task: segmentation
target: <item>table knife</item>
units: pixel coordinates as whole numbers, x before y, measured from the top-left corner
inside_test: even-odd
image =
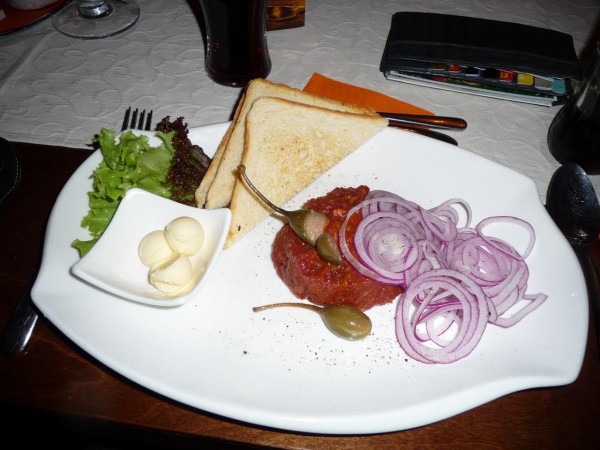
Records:
[[[455,117],[452,117],[429,115],[402,114],[386,112],[378,112],[379,115],[388,119],[390,126],[406,127],[422,129],[434,128],[464,130],[467,126],[467,122],[463,119]]]
[[[12,355],[20,353],[24,350],[30,338],[36,323],[39,316],[31,298],[31,290],[33,283],[32,281],[26,288],[18,301],[16,306],[10,317],[3,334],[1,343],[3,352]]]
[[[435,139],[457,146],[458,142],[453,138],[447,135],[433,130],[416,128],[406,127],[399,124],[390,125],[390,126],[412,132]]]

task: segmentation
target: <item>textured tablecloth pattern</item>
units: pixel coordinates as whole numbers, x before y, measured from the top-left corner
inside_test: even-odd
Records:
[[[191,127],[221,122],[229,119],[240,93],[239,89],[216,85],[204,72],[204,46],[199,20],[187,0],[138,0],[142,13],[138,24],[126,33],[106,39],[78,40],[64,36],[54,30],[49,20],[0,39],[0,135],[9,140],[84,148],[88,146],[101,127],[117,129],[128,106],[154,110],[154,118],[183,116]],[[548,151],[546,140],[547,129],[558,108],[549,108],[461,94],[387,81],[378,68],[393,12],[402,11],[428,11],[524,23],[565,32],[573,35],[576,51],[583,58],[585,46],[594,40],[593,28],[600,15],[600,2],[595,0],[464,0],[307,0],[305,27],[268,32],[268,42],[274,67],[268,79],[301,88],[315,71],[331,78],[382,92],[438,114],[460,116],[468,121],[468,130],[453,134],[462,147],[524,173],[535,181],[543,201],[551,175],[558,165]],[[600,179],[593,177],[594,184],[600,193]]]

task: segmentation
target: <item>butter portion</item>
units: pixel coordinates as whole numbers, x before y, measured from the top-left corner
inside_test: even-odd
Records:
[[[162,230],[156,230],[149,233],[142,239],[138,247],[138,254],[143,264],[150,268],[148,275],[148,281],[157,289],[172,296],[179,295],[189,292],[197,281],[198,277],[194,275],[194,270],[190,257],[195,255],[202,247],[205,236],[203,227],[198,221],[190,217],[185,216],[174,219]]]
[[[177,257],[167,261],[151,270],[149,274],[149,280],[151,284],[161,291],[170,294],[178,293],[189,285],[193,278],[193,272],[191,263],[188,257],[182,254],[177,254]]]
[[[165,232],[162,230],[157,230],[150,233],[144,237],[139,246],[138,251],[142,263],[148,267],[152,268],[161,264],[171,258],[172,258],[175,252],[169,245],[165,237]]]
[[[197,220],[186,216],[175,219],[166,226],[165,231],[165,238],[171,248],[175,251],[188,256],[194,255],[201,247],[204,241],[204,230],[201,224]]]

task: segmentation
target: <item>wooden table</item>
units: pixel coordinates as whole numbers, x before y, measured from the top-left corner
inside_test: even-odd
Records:
[[[290,433],[248,425],[198,411],[142,389],[82,352],[42,317],[25,352],[16,356],[0,355],[0,403],[3,414],[2,437],[7,440],[11,437],[21,444],[42,442],[59,444],[63,448],[131,448],[134,443],[148,448],[278,448],[301,449],[391,448],[446,449],[521,449],[525,448],[568,449],[594,448],[600,441],[600,362],[595,330],[590,326],[586,355],[579,378],[571,385],[546,389],[536,389],[515,393],[443,421],[419,428],[396,433],[365,436],[325,436]],[[23,175],[19,189],[0,209],[0,235],[1,239],[0,278],[2,297],[0,304],[0,330],[4,327],[20,295],[36,272],[40,259],[47,218],[59,191],[73,172],[88,155],[90,151],[28,144],[16,144],[23,163]],[[596,260],[600,260],[600,246],[597,242],[593,249]],[[22,433],[23,426],[30,430]]]

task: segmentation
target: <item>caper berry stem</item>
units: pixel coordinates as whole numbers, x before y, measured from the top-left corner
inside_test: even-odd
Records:
[[[244,181],[248,186],[265,204],[278,213],[284,215],[287,219],[290,226],[294,232],[302,241],[311,246],[314,247],[318,238],[323,234],[329,221],[328,217],[321,212],[303,209],[288,211],[281,208],[275,205],[264,196],[252,183],[247,176],[244,165],[239,165],[238,170]]]
[[[296,307],[308,309],[318,313],[321,317],[328,329],[337,336],[349,340],[358,340],[362,339],[368,335],[372,328],[372,323],[370,319],[364,312],[353,306],[347,305],[336,305],[325,307],[320,307],[312,304],[288,302],[285,302],[253,307],[253,311],[256,312],[278,307]]]
[[[290,213],[274,204],[267,198],[255,187],[246,174],[245,167],[244,165],[239,165],[238,170],[245,182],[250,188],[253,192],[255,194],[268,206],[272,209],[280,214],[287,216]]]
[[[278,307],[297,307],[311,310],[321,314],[323,308],[312,304],[299,303],[289,302],[281,302],[283,303],[278,303],[253,307],[253,311],[256,312]]]

